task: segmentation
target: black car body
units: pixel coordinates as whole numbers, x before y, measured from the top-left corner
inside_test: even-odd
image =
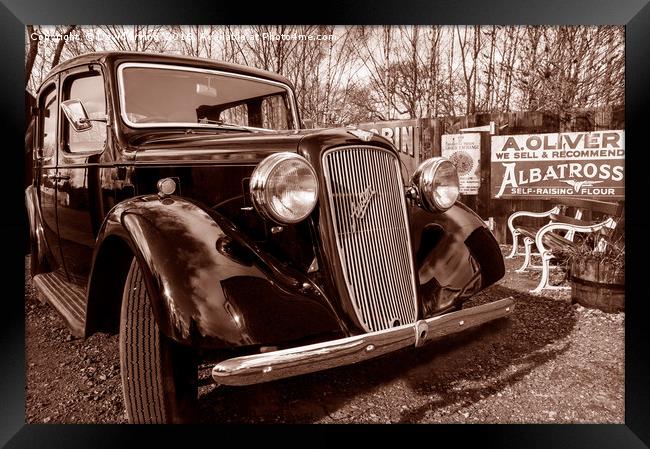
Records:
[[[122,306],[130,266],[137,262],[150,299],[152,313],[161,336],[171,344],[203,354],[220,354],[213,375],[218,382],[240,386],[354,362],[424,340],[508,314],[512,305],[508,299],[479,308],[458,310],[465,300],[503,277],[504,269],[500,248],[480,217],[459,202],[442,212],[425,207],[417,184],[403,178],[396,149],[382,137],[352,128],[313,130],[300,129],[300,119],[290,82],[278,75],[242,66],[179,56],[109,52],[79,56],[56,67],[41,86],[33,112],[33,182],[26,191],[31,237],[31,270],[37,287],[63,316],[76,336],[87,336],[98,331],[117,332],[125,315]],[[199,118],[195,126],[186,123],[137,121],[146,114],[125,113],[126,80],[120,81],[120,68],[165,66],[256,82],[269,83],[285,101],[288,130],[231,126],[218,119],[223,107],[209,118]],[[316,205],[304,221],[280,224],[263,213],[251,195],[251,179],[258,164],[277,153],[298,155],[312,167],[318,188]],[[99,145],[78,140],[59,104],[74,97],[77,82],[97,85],[85,107],[103,96],[105,115],[92,119],[93,130],[101,132]],[[196,93],[212,99],[229,93],[208,79],[196,84]],[[173,92],[161,92],[160,106],[173,111],[173,101],[184,101]],[[248,102],[249,125],[264,106]]]

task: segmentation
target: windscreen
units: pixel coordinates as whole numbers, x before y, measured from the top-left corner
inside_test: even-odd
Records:
[[[139,127],[148,126],[232,126],[282,130],[295,128],[289,105],[288,91],[285,86],[260,79],[180,67],[140,66],[125,66],[120,72],[122,116],[128,125]]]

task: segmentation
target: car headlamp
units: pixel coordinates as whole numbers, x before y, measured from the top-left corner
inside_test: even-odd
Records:
[[[426,210],[430,212],[444,212],[453,206],[459,195],[459,180],[456,168],[449,160],[441,157],[437,157],[428,159],[421,163],[414,173],[412,179],[412,184],[417,188],[419,201],[420,205]]]
[[[250,183],[251,196],[255,207],[260,214],[278,223],[285,224],[292,224],[304,220],[313,210],[317,202],[318,190],[318,180],[312,167],[306,159],[294,153],[280,152],[267,157],[256,167],[252,175]]]

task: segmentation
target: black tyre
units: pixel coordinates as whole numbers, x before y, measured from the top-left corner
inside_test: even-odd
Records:
[[[174,423],[193,422],[195,418],[198,391],[197,382],[197,371],[198,361],[195,354],[191,349],[179,346],[162,334],[154,318],[150,297],[140,269],[135,257],[129,271],[124,288],[121,312],[119,344],[122,382],[124,399],[128,420],[132,423]]]

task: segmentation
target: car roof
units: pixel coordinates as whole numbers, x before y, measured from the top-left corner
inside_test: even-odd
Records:
[[[79,65],[97,63],[144,62],[182,65],[212,69],[254,76],[284,83],[293,88],[292,83],[286,78],[276,73],[243,65],[211,59],[185,56],[172,54],[167,54],[136,52],[107,51],[105,52],[95,52],[83,54],[72,58],[58,65],[51,70],[45,78],[46,79],[57,73]]]

